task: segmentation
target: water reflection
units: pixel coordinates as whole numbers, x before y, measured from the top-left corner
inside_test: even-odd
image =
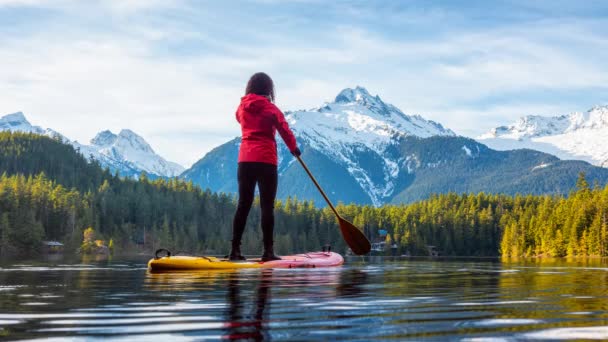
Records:
[[[231,276],[228,281],[227,300],[229,307],[227,311],[226,320],[227,333],[224,337],[228,339],[252,339],[258,341],[270,338],[266,333],[265,326],[266,322],[265,317],[268,317],[268,311],[267,307],[273,282],[273,270],[260,270],[261,279],[257,285],[256,296],[254,300],[255,305],[253,317],[251,317],[245,312],[246,306],[242,305],[253,298],[244,296],[241,292],[241,285],[240,280],[236,273]]]
[[[602,328],[608,320],[608,268],[603,261],[491,261],[381,260],[373,262],[353,261],[343,267],[331,269],[254,270],[227,270],[163,273],[149,273],[145,267],[145,261],[109,260],[70,263],[64,260],[49,262],[24,261],[0,265],[0,339],[62,338],[148,340],[155,338],[190,341],[206,339],[255,340],[320,340],[343,339],[366,340],[386,339],[397,340],[433,340],[556,339],[563,335],[573,338],[608,338],[608,330]]]
[[[278,313],[275,317],[287,314],[299,316],[308,309],[304,306],[285,306],[290,302],[296,303],[301,302],[311,303],[319,300],[328,301],[334,300],[341,296],[353,296],[362,292],[361,287],[365,284],[364,273],[357,270],[351,270],[344,272],[340,269],[298,269],[282,270],[260,269],[244,270],[215,270],[188,272],[146,273],[145,289],[158,292],[168,299],[174,298],[194,304],[205,298],[205,303],[210,306],[209,297],[218,300],[223,296],[226,307],[220,318],[222,323],[222,338],[234,340],[267,340],[272,338],[271,326],[289,326],[291,322],[280,319],[270,320],[273,304],[277,307]],[[279,294],[279,302],[273,302],[273,293]]]
[[[337,295],[340,297],[357,297],[363,295],[365,290],[365,287],[368,282],[368,278],[367,273],[361,270],[357,269],[350,269],[340,273],[340,280],[337,285]]]

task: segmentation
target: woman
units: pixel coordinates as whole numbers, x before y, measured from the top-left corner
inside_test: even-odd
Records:
[[[241,124],[242,136],[238,159],[238,170],[237,175],[239,196],[237,209],[233,221],[233,228],[232,249],[229,256],[230,260],[245,260],[240,249],[241,241],[248,214],[254,199],[254,194],[256,183],[259,187],[264,251],[262,257],[262,261],[281,260],[274,254],[273,245],[274,215],[274,204],[277,188],[277,149],[275,134],[277,130],[293,155],[300,156],[300,151],[297,146],[296,140],[285,119],[283,114],[273,103],[275,99],[273,80],[266,73],[256,73],[250,79],[247,85],[245,94],[236,112],[236,119]]]

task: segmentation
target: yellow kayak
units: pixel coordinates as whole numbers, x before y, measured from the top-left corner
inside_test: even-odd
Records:
[[[209,256],[166,256],[151,259],[148,263],[148,268],[153,271],[184,270],[223,269],[258,268],[304,268],[333,267],[343,265],[344,259],[340,254],[332,252],[312,252],[288,256],[281,256],[281,260],[263,262],[259,259],[252,259],[244,261],[232,261]]]

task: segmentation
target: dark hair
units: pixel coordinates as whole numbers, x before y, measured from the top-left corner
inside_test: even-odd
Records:
[[[273,103],[275,99],[275,93],[274,84],[271,78],[267,74],[262,72],[258,72],[251,76],[247,84],[246,88],[245,95],[250,94],[255,94],[265,96],[267,96]]]

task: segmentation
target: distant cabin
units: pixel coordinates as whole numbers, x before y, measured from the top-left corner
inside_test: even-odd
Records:
[[[384,241],[380,241],[382,242],[376,242],[371,244],[371,252],[374,253],[374,252],[378,253],[382,253],[385,251],[386,247],[386,242]]]
[[[438,250],[436,246],[428,245],[427,244],[427,249],[429,256],[434,257],[436,257],[441,256],[441,252]]]
[[[57,241],[44,241],[42,242],[43,250],[44,252],[49,253],[62,253],[64,250],[64,244],[61,243]]]

